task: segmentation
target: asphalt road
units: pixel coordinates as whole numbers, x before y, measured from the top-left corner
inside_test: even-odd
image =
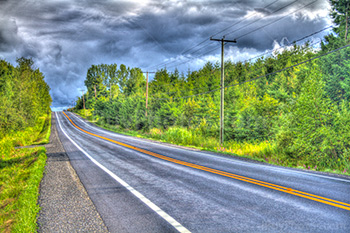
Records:
[[[58,133],[74,168],[110,232],[270,232],[350,232],[350,179],[307,172],[250,162],[213,153],[189,150],[109,132],[86,122],[72,113],[66,113],[75,125],[60,111],[57,115],[58,121]],[[116,142],[132,146],[120,145]]]

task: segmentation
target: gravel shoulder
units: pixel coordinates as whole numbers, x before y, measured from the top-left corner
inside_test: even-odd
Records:
[[[56,125],[56,119],[55,114],[52,114],[52,122],[50,139],[50,143],[45,146],[47,150],[47,161],[43,178],[40,185],[40,194],[38,202],[41,208],[38,218],[38,232],[108,232],[107,228],[88,195],[78,176],[73,168],[58,136]]]

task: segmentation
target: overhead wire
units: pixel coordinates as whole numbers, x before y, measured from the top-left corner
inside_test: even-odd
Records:
[[[226,36],[233,33],[238,31],[259,21],[266,17],[266,14],[264,17],[260,18],[258,18],[258,19],[251,22],[246,25],[243,26],[239,28],[225,34],[223,35]],[[286,5],[285,5],[270,13],[269,15],[276,13],[290,6],[299,1],[301,0],[294,0],[294,1]]]
[[[237,86],[246,83],[254,81],[271,75],[275,75],[276,74],[284,71],[301,65],[315,60],[328,55],[339,51],[346,48],[350,47],[350,43],[346,45],[328,52],[317,56],[306,60],[295,64],[291,66],[283,68],[273,72],[271,72],[267,74],[261,75],[257,77],[235,84],[233,84],[223,87],[226,89],[230,87]],[[193,97],[197,96],[211,93],[217,91],[221,90],[221,88],[217,88],[217,89],[210,90],[202,93],[193,94],[193,95],[179,97],[159,98],[152,98],[155,99],[159,100],[176,99],[184,99]]]
[[[247,35],[257,31],[263,28],[273,24],[285,18],[290,15],[295,13],[313,4],[320,0],[315,0],[311,2],[284,16],[278,19],[259,27],[236,38],[237,39],[239,39]],[[216,49],[214,49],[207,52],[196,57],[193,57],[189,59],[186,61],[180,63],[176,63],[176,64],[171,66],[171,67],[175,67],[180,65],[185,64],[199,57],[199,56],[203,56],[215,50]],[[290,6],[299,1],[300,0],[296,0],[284,6],[279,8],[271,13],[272,14],[280,11],[284,9],[289,6]],[[225,35],[225,36],[237,31],[243,28],[259,21],[264,18],[264,17],[249,23],[249,24],[239,28],[226,34]],[[175,62],[176,61],[174,61],[167,63],[167,64]]]
[[[264,25],[257,28],[251,31],[239,36],[235,39],[238,40],[248,35],[261,29],[271,25],[285,18],[290,15],[295,13],[313,4],[318,1],[320,0],[315,0],[294,11],[276,20]],[[233,33],[232,31],[231,33],[225,34],[227,35]]]
[[[218,32],[211,35],[210,37],[212,37],[221,33],[227,30],[252,17],[258,13],[256,12],[248,17],[241,20]],[[208,39],[206,39],[202,41],[181,53],[180,55],[185,55],[185,53],[186,53],[208,41]],[[167,64],[175,62],[176,61],[170,61],[166,62],[163,62],[157,65],[156,65],[149,67],[153,69],[164,65],[164,63]],[[272,5],[281,0],[276,0],[263,7],[264,8],[270,7]],[[289,4],[284,7],[280,8],[281,9],[282,9],[292,4]],[[260,19],[259,19],[253,22],[256,22],[262,19],[261,17]],[[295,0],[293,3],[297,1],[299,1],[300,0]],[[203,46],[202,48],[206,47],[207,46]],[[192,52],[191,52],[190,55],[194,53]],[[195,52],[198,51],[197,49]],[[264,15],[263,19],[265,17]]]
[[[326,30],[334,27],[334,25],[332,25],[327,27],[312,33],[299,39],[293,41],[288,43],[287,45],[283,45],[283,46],[277,49],[272,49],[267,51],[263,53],[248,59],[247,59],[241,62],[243,63],[253,60],[257,58],[263,57],[263,56],[274,52],[280,49],[282,49],[286,47],[287,46],[289,46],[301,41],[307,39],[307,38],[322,32]]]
[[[243,19],[228,27],[227,27],[224,29],[210,36],[212,37],[217,35],[235,26],[249,18],[250,18],[256,15],[257,14],[259,13],[257,12],[254,13],[248,17],[247,18],[243,18]],[[279,1],[280,0],[276,0],[271,3],[263,7],[264,9],[269,7]]]
[[[265,55],[274,53],[275,52],[285,48],[286,47],[306,39],[317,34],[334,27],[334,25],[332,25],[319,30],[318,30],[310,34],[298,39],[288,43],[289,44],[283,45],[283,46],[276,49],[273,49],[258,55],[252,58],[247,59],[241,62],[243,63],[257,58],[262,57]],[[167,83],[169,84],[155,85],[153,83],[153,86],[158,86],[156,87],[162,86],[166,86],[173,85],[173,83]],[[183,91],[192,91],[197,90],[204,89],[206,88],[194,88],[196,89],[180,90]],[[256,73],[260,72],[263,68],[262,68],[258,70],[254,70],[254,73]],[[215,69],[213,69],[209,75],[213,74],[215,71],[219,71]],[[178,92],[176,91],[172,92],[162,93],[164,94],[170,94]],[[316,44],[320,42],[315,42],[308,45],[311,46]],[[246,74],[247,75],[251,75],[252,73],[252,71],[251,71]],[[206,76],[209,76],[207,75],[203,75],[199,77],[198,78]],[[287,57],[283,59],[287,59],[289,57]]]
[[[301,65],[312,61],[328,55],[336,52],[346,48],[350,47],[350,44],[346,45],[328,52],[315,57],[309,59],[298,63],[291,66],[287,67],[281,69],[264,75],[259,76],[255,78],[241,82],[237,84],[234,84],[226,86],[225,89],[231,87],[243,84],[245,83],[254,81],[259,79],[265,77],[279,73],[284,71]]]
[[[265,55],[270,54],[276,51],[284,48],[291,45],[306,39],[307,38],[322,32],[333,27],[334,27],[334,25],[330,25],[332,26],[329,26],[320,30],[314,32],[308,35],[293,41],[293,42],[288,43],[288,44],[281,47],[277,49],[273,49],[258,55],[252,58],[247,59],[241,62],[244,63],[251,60],[261,57]],[[187,61],[184,61],[184,62],[176,64],[176,65],[171,66],[167,67],[170,68],[187,63]],[[213,51],[217,49],[217,48],[212,49],[214,50],[207,51],[204,55],[205,55],[212,52]],[[190,59],[193,60],[202,56],[204,56],[203,55],[199,55],[201,56],[197,56]]]
[[[262,68],[258,69],[251,70],[244,75],[248,76],[246,75],[254,76],[256,74],[261,72],[265,67],[260,67]],[[289,57],[285,57],[282,59],[277,60],[280,62],[286,61],[285,60],[289,59]],[[310,44],[310,45],[314,45],[320,43],[319,41],[315,42]],[[279,48],[273,51],[274,52],[278,50],[282,49],[284,48]]]
[[[248,19],[249,18],[250,18],[257,14],[257,12],[255,12],[255,13],[246,18],[244,18],[225,28],[220,31],[215,33],[210,36],[211,37],[215,36],[231,28]],[[186,53],[196,47],[202,44],[207,41],[209,40],[206,39],[202,41],[201,42],[194,46],[193,46],[185,51],[180,54],[182,54]],[[263,7],[264,8],[268,8],[268,7],[281,0],[276,0],[274,1]]]

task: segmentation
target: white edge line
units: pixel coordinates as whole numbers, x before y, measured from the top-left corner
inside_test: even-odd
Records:
[[[56,113],[57,121],[58,121],[60,129],[69,140],[83,153],[96,165],[104,171],[109,175],[115,180],[123,186],[139,199],[159,215],[166,221],[174,227],[174,228],[180,232],[187,233],[191,233],[188,229],[183,226],[172,217],[165,212],[143,195],[132,187],[127,183],[119,177],[105,167],[93,158],[70,138],[63,129],[60,122],[57,112]]]
[[[235,160],[237,159],[232,158],[232,159],[221,157],[220,158],[214,155],[207,154],[203,153],[200,154],[203,155],[210,157],[213,157],[221,159],[240,164],[244,164],[253,166],[257,166],[264,167],[270,170],[277,170],[285,172],[296,173],[313,176],[320,177],[328,179],[336,180],[350,183],[350,180],[322,175],[310,173],[303,171],[289,170],[291,169],[286,168],[272,167],[268,165],[262,164],[253,164],[248,162],[240,161]],[[73,116],[77,119],[93,129],[110,135],[114,136],[116,135],[112,132],[108,132],[107,130],[101,130],[88,124],[84,121],[78,117],[76,117],[73,113]],[[151,144],[155,144],[159,146],[167,147],[169,146],[154,143],[152,142],[146,142]],[[199,153],[201,152],[191,151],[191,152],[195,153]],[[131,138],[129,139],[136,140],[138,139]],[[176,148],[173,149],[180,150],[182,149]]]

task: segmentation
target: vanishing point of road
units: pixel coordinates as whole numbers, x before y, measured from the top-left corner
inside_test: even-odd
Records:
[[[56,112],[58,133],[72,164],[95,206],[110,232],[350,232],[350,178],[338,177],[257,163],[213,153],[187,149],[114,133],[100,128],[69,112]]]

